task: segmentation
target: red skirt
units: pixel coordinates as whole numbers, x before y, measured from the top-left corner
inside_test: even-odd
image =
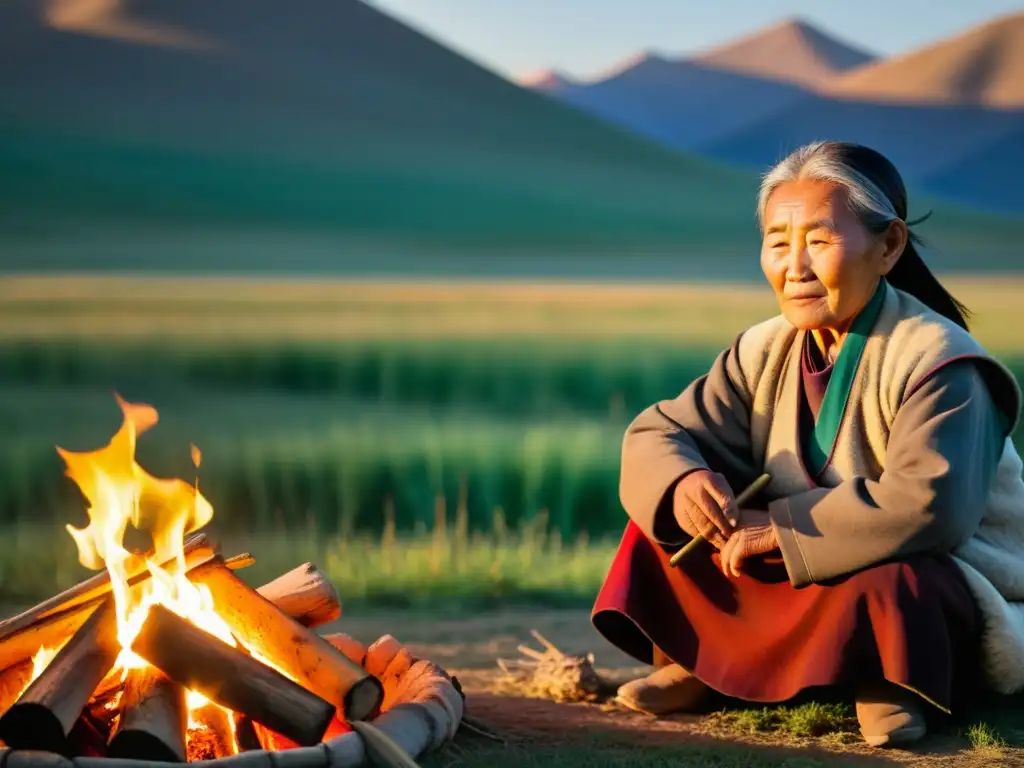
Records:
[[[975,680],[980,622],[974,602],[956,564],[947,556],[916,556],[870,568],[828,584],[793,589],[779,554],[748,560],[741,578],[729,579],[718,569],[719,553],[708,545],[691,555],[677,568],[668,567],[669,554],[630,521],[591,615],[595,628],[612,644],[644,663],[654,663],[654,647],[724,696],[747,701],[769,703],[787,701],[806,689],[883,679],[908,688],[948,713],[956,691]]]

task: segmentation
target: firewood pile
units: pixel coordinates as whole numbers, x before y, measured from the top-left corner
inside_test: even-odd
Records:
[[[411,765],[409,760],[441,746],[453,737],[462,719],[463,699],[444,670],[426,660],[418,660],[389,634],[366,648],[345,634],[318,635],[314,628],[340,617],[340,600],[332,585],[314,565],[306,563],[255,590],[244,583],[235,572],[253,561],[247,556],[223,559],[202,534],[189,539],[186,546],[190,582],[206,585],[239,643],[234,648],[160,605],[153,605],[130,649],[149,664],[139,669],[114,669],[120,651],[110,580],[104,573],[0,624],[0,763],[7,767],[30,766],[100,768],[108,757],[144,764],[185,762],[278,768],[284,750],[293,768],[346,768],[364,765]],[[207,700],[192,708],[189,699],[195,692]],[[39,649],[60,648],[48,661]]]
[[[14,768],[126,768],[188,762],[239,768],[342,768],[367,765],[415,766],[414,759],[452,739],[463,718],[463,697],[444,670],[410,652],[388,634],[366,648],[347,635],[320,635],[315,629],[340,617],[342,602],[330,582],[309,562],[256,589],[241,579],[238,572],[255,561],[248,553],[227,558],[202,530],[213,511],[197,489],[182,481],[153,478],[134,462],[135,438],[156,422],[155,410],[119,400],[125,417],[122,427],[106,447],[85,454],[58,450],[88,503],[89,526],[68,529],[77,543],[81,564],[100,573],[0,624],[0,767]],[[148,532],[153,546],[143,552],[127,550],[123,539],[129,526]]]

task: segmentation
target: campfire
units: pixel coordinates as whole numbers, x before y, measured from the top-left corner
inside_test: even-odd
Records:
[[[314,629],[341,616],[340,600],[330,582],[309,562],[259,588],[252,588],[236,574],[255,560],[246,553],[227,558],[202,530],[213,518],[213,509],[194,483],[151,476],[135,460],[136,440],[158,421],[153,407],[118,400],[123,416],[122,426],[107,445],[90,453],[57,450],[86,501],[89,523],[84,528],[66,527],[76,544],[81,564],[99,574],[0,624],[0,746],[10,750],[0,761],[44,751],[72,759],[104,757],[151,762],[183,763],[289,751],[294,768],[344,768],[360,764],[374,754],[391,764],[413,764],[409,758],[452,737],[462,716],[462,701],[447,675],[429,662],[416,660],[389,635],[366,649],[347,635],[321,636]],[[147,535],[152,544],[144,551],[130,550],[125,539],[136,532]],[[193,445],[191,458],[198,469],[202,455]]]

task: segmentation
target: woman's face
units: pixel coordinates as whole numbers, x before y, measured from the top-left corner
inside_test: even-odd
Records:
[[[874,235],[861,224],[850,209],[845,188],[835,183],[815,180],[799,180],[779,185],[771,195],[766,206],[761,261],[763,271],[774,290],[782,312],[795,327],[806,330],[827,329],[843,334],[853,318],[871,298],[880,278],[891,270],[906,243],[907,231],[903,221],[894,221],[885,233]]]

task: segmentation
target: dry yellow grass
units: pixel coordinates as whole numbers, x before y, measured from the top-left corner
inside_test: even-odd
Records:
[[[698,346],[727,344],[740,330],[775,313],[776,306],[767,285],[687,284],[614,284],[494,282],[396,282],[344,280],[275,280],[251,278],[9,277],[0,282],[0,338],[81,337],[123,339],[152,337],[255,340],[405,339],[528,337],[596,340],[646,337],[684,342]],[[975,312],[975,335],[994,352],[1015,352],[1024,345],[1018,330],[1024,320],[1024,278],[949,279],[949,288]]]

